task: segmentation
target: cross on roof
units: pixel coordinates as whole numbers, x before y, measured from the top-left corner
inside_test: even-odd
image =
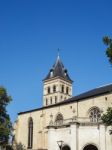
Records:
[[[60,56],[60,50],[62,50],[58,48],[57,52],[58,50],[58,56]]]

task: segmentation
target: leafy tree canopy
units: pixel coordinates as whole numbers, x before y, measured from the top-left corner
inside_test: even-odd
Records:
[[[106,35],[103,39],[104,44],[107,45],[106,54],[109,59],[110,64],[112,64],[112,39],[107,36]]]
[[[108,107],[107,112],[104,114],[103,115],[101,118],[103,122],[104,123],[108,126],[112,126],[112,107]]]
[[[12,100],[10,96],[8,96],[6,89],[4,87],[0,87],[0,144],[2,147],[6,147],[6,146],[8,143],[9,138],[11,134],[11,130],[12,128],[10,118],[8,113],[7,112],[6,108],[7,106],[10,102]]]

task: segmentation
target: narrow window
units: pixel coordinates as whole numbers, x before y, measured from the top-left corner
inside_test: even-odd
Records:
[[[70,88],[66,87],[66,94],[69,94],[69,89]]]
[[[50,87],[48,87],[48,94],[50,94]]]
[[[57,96],[55,96],[55,103],[57,103]]]
[[[28,148],[32,148],[33,142],[33,122],[32,118],[29,118],[28,127]]]
[[[62,85],[62,93],[64,93],[64,85]]]
[[[56,86],[54,84],[53,88],[53,92],[56,92]]]
[[[46,107],[48,104],[48,99],[46,97]]]
[[[52,96],[50,99],[50,103],[52,104]]]

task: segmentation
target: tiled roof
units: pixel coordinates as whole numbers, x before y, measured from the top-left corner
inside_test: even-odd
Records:
[[[58,106],[66,104],[75,102],[76,101],[80,101],[84,100],[88,98],[99,96],[105,94],[112,93],[112,84],[108,84],[110,85],[107,85],[100,87],[94,89],[78,95],[71,98],[62,102],[52,105],[46,106],[47,107],[42,107],[40,108],[27,111],[18,113],[18,115],[24,114],[27,113],[36,111],[45,109]]]
[[[69,76],[67,70],[66,68],[65,70],[63,63],[61,61],[59,56],[58,56],[56,61],[52,68],[52,70],[51,68],[48,74],[44,80],[46,80],[51,79],[56,77],[60,77],[71,82],[72,82],[72,81]]]

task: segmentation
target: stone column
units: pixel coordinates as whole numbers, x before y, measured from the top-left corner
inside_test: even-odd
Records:
[[[78,143],[77,137],[78,139],[77,134],[78,127],[77,129],[78,126],[77,123],[72,123],[70,128],[71,130],[71,142],[70,147],[71,145],[71,150],[77,150],[77,146],[78,144],[77,141]]]
[[[100,142],[100,149],[102,150],[106,150],[106,133],[105,126],[101,124],[100,127],[100,138],[99,136],[100,140],[99,138]]]
[[[55,139],[55,130],[53,126],[49,126],[48,133],[48,150],[53,150],[54,149],[54,145],[53,144],[55,140],[54,137]]]

